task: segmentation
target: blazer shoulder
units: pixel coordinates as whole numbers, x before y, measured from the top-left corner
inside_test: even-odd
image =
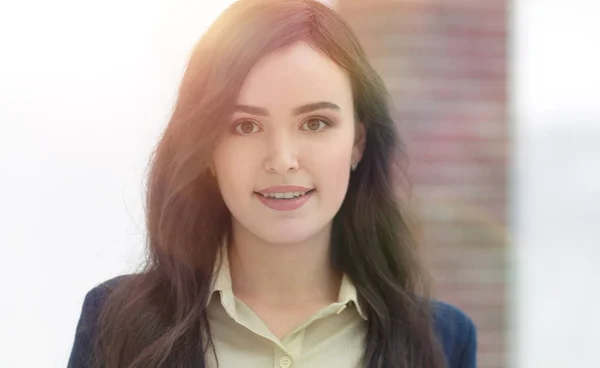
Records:
[[[131,275],[121,275],[105,281],[97,285],[88,291],[85,296],[76,329],[74,341],[68,363],[68,368],[73,368],[90,367],[92,362],[92,349],[97,332],[97,323],[104,304],[110,293],[118,284],[133,276]]]
[[[431,301],[435,330],[437,334],[450,368],[476,368],[476,361],[477,339],[476,327],[471,318],[458,308],[450,304],[440,301]]]
[[[116,288],[120,283],[132,277],[133,275],[126,274],[128,275],[121,275],[102,282],[91,289],[86,293],[83,304],[82,309],[81,317],[89,317],[93,316],[98,317],[105,302],[112,290]]]

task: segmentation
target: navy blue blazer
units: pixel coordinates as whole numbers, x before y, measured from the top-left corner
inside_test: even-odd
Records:
[[[476,329],[471,319],[465,314],[454,306],[438,301],[432,302],[435,327],[438,337],[442,343],[444,353],[448,363],[448,368],[476,368],[476,354],[477,344]],[[93,344],[93,339],[96,333],[96,323],[102,306],[110,291],[123,276],[119,276],[103,283],[88,291],[84,300],[81,313],[76,330],[74,342],[68,363],[68,368],[85,368],[90,367],[89,361]],[[202,363],[198,368],[203,368]]]

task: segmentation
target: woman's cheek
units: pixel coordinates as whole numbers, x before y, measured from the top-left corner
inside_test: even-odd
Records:
[[[318,181],[330,188],[334,188],[339,191],[345,192],[349,180],[351,159],[350,156],[352,152],[348,149],[334,151],[330,149],[323,159],[319,160],[319,176]]]

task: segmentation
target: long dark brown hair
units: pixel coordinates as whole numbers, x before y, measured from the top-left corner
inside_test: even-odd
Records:
[[[381,79],[367,61],[363,49],[346,23],[329,7],[313,0],[241,0],[228,8],[211,26],[194,48],[182,80],[172,116],[153,154],[147,189],[147,259],[142,271],[122,279],[111,292],[101,312],[93,359],[97,367],[191,367],[201,362],[212,341],[206,310],[218,250],[231,228],[231,219],[210,169],[213,150],[248,72],[260,58],[278,49],[299,41],[307,43],[330,58],[346,71],[351,81],[356,118],[366,129],[366,145],[360,165],[351,176],[347,195],[333,222],[331,241],[332,266],[349,277],[356,287],[361,305],[366,310],[368,327],[364,348],[364,366],[370,368],[439,368],[446,366],[433,327],[425,274],[419,264],[414,236],[397,190],[405,155],[389,110],[389,97]]]

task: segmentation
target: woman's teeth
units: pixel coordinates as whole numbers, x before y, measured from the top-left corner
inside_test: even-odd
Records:
[[[306,191],[304,192],[292,192],[272,193],[258,193],[261,195],[266,198],[285,199],[290,199],[300,197],[311,191]]]

